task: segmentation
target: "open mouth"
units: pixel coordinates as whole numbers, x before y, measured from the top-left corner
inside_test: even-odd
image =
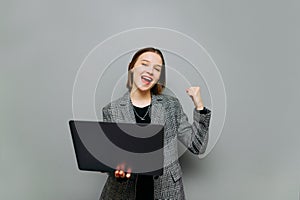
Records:
[[[147,76],[141,76],[142,81],[146,84],[150,84],[153,80],[153,79]]]

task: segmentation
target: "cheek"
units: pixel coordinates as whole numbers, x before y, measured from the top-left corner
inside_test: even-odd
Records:
[[[139,70],[134,70],[133,73],[133,79],[135,80],[139,80],[140,76],[140,74]]]
[[[139,67],[134,67],[132,70],[133,74],[138,75],[140,72],[141,74],[141,68]]]
[[[157,72],[154,74],[156,79],[158,80],[160,77],[161,73],[159,72]]]
[[[138,76],[137,76],[136,72],[135,74],[134,72],[132,76],[134,80],[136,80]]]

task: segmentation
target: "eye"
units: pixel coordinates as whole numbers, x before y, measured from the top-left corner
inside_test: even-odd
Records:
[[[161,66],[159,65],[155,65],[154,68],[157,72],[160,72],[161,70]]]
[[[140,63],[144,66],[148,66],[147,63]]]

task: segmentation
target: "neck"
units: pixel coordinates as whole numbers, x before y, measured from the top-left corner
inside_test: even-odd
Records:
[[[150,90],[147,91],[133,90],[130,92],[130,96],[132,104],[136,106],[146,106],[150,104],[151,102],[151,94]]]

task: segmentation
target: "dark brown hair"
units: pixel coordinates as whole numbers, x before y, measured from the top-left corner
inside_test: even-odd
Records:
[[[151,88],[150,92],[156,95],[157,94],[161,94],[163,90],[165,87],[166,74],[165,69],[165,63],[163,55],[161,51],[152,47],[146,47],[148,48],[144,48],[137,51],[132,58],[132,59],[128,66],[128,74],[127,85],[126,85],[129,90],[130,91],[132,87],[133,79],[133,73],[130,71],[134,66],[140,55],[147,52],[152,52],[157,54],[161,57],[162,61],[162,66],[161,71],[160,78],[156,84]]]

